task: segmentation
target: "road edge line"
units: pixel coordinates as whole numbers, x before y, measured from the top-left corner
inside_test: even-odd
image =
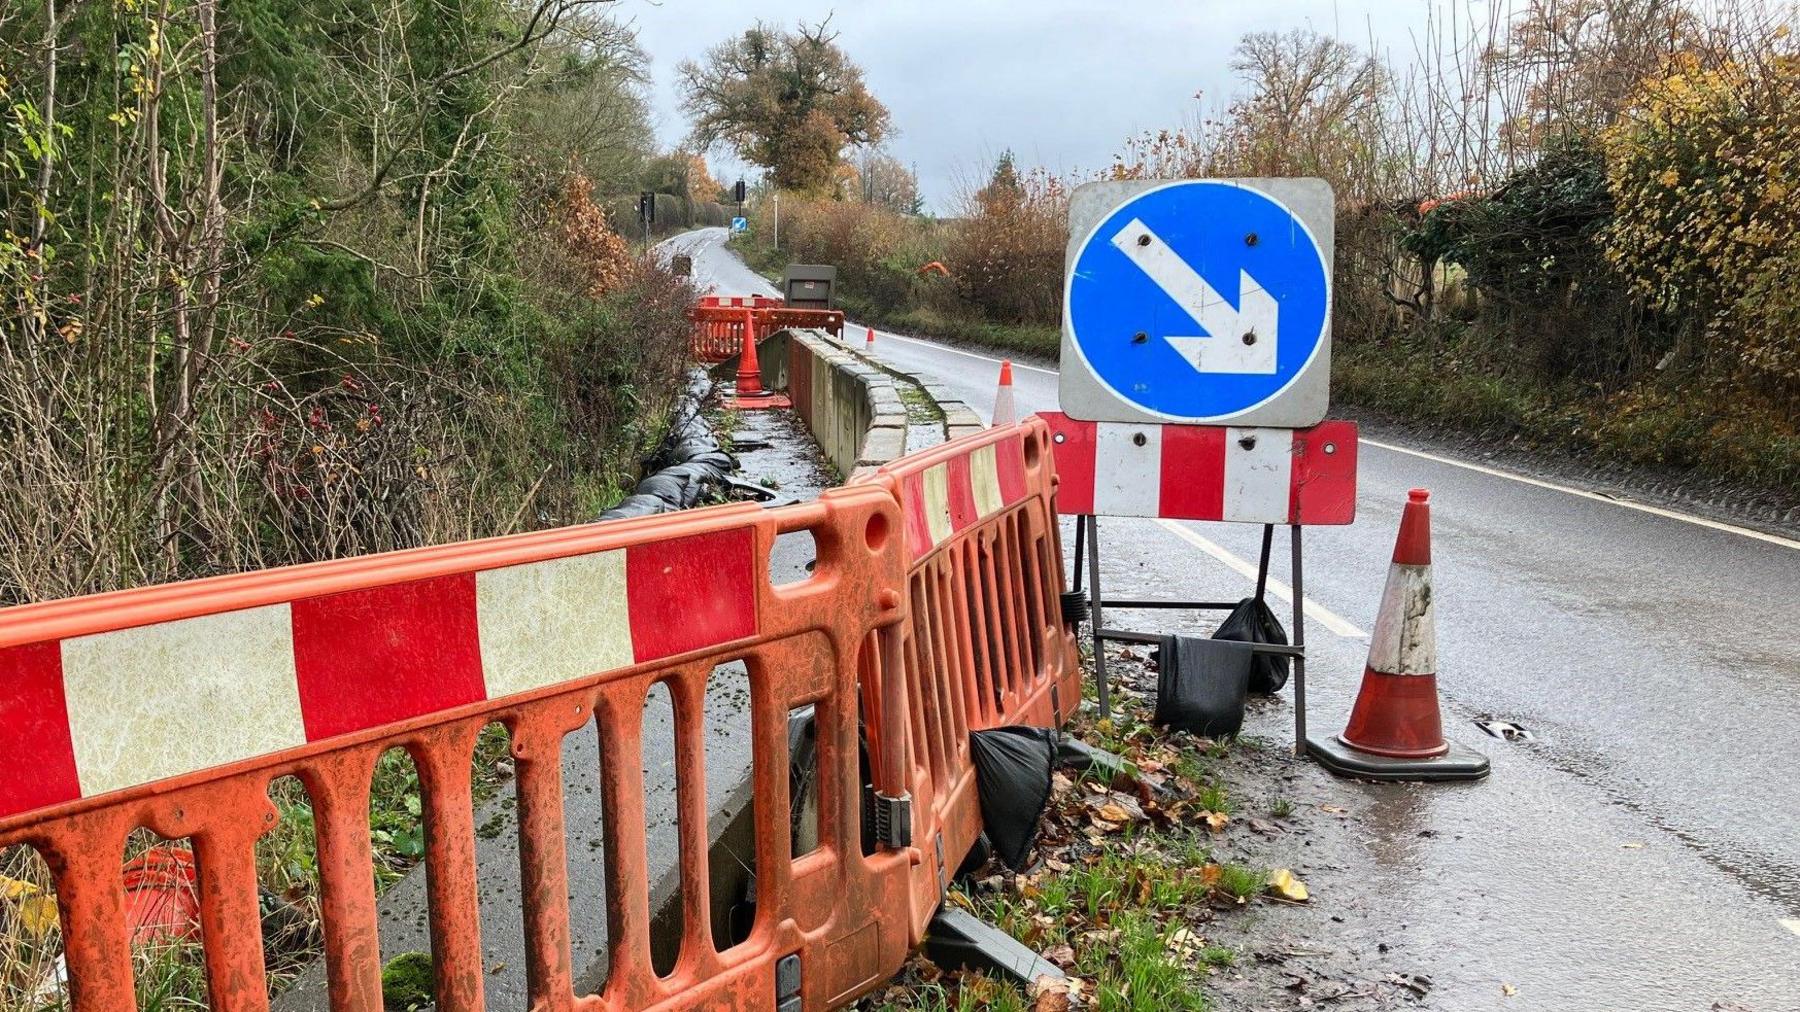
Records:
[[[1372,439],[1365,435],[1360,438],[1360,445],[1371,446],[1532,486],[1560,492],[1587,499],[1763,541],[1800,552],[1800,541],[1769,533],[1625,499],[1620,499],[1527,476]]]

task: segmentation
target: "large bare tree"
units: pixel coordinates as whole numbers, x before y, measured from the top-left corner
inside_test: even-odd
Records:
[[[861,71],[837,44],[827,22],[786,31],[763,22],[712,48],[703,61],[684,61],[679,68],[683,110],[693,119],[692,144],[702,152],[724,143],[748,162],[769,169],[778,188],[823,192],[830,186],[846,146],[878,144],[889,131],[889,112],[867,89]]]

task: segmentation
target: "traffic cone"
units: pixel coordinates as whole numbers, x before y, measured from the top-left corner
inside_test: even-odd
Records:
[[[872,353],[875,345],[875,332],[872,326],[866,329],[865,351]]]
[[[758,360],[755,315],[754,310],[745,310],[743,332],[739,366],[736,377],[736,391],[731,405],[734,409],[745,410],[790,406],[787,399],[764,389],[761,379],[760,364]]]
[[[1012,366],[1009,360],[1002,360],[1000,368],[998,384],[992,418],[992,425],[996,427],[1014,424],[1018,421],[1013,386]]]
[[[1328,769],[1341,775],[1380,780],[1446,780],[1481,779],[1490,773],[1487,757],[1445,740],[1437,695],[1435,636],[1430,565],[1429,491],[1413,488],[1404,508],[1392,561],[1371,640],[1361,688],[1344,732],[1329,739],[1309,738],[1309,751]]]

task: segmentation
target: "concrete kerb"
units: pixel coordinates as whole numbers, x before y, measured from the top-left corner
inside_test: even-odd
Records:
[[[869,359],[859,348],[847,341],[836,346],[860,361],[867,367],[882,373],[901,377],[923,390],[945,416],[946,439],[953,439],[986,429],[986,424],[975,410],[953,393],[950,388],[937,381]],[[900,412],[904,422],[904,405],[897,405],[896,409]]]
[[[837,340],[820,330],[783,330],[758,343],[765,387],[788,390],[795,401],[795,408],[827,456],[847,480],[903,456],[907,449],[908,413],[894,377],[920,387],[943,414],[946,440],[981,431],[987,426],[979,414],[944,385],[869,359],[854,342]],[[797,346],[825,370],[810,369],[800,391],[793,384]],[[718,369],[736,368],[730,362]]]

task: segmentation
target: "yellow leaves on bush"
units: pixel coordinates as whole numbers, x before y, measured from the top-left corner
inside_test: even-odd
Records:
[[[1633,287],[1666,312],[1683,313],[1703,325],[1704,350],[1800,397],[1800,291],[1790,282],[1800,262],[1800,203],[1791,198],[1800,190],[1800,102],[1800,57],[1776,57],[1755,66],[1704,67],[1692,58],[1677,59],[1667,75],[1644,82],[1631,108],[1603,136],[1616,215],[1605,236],[1607,257]]]
[[[629,246],[607,223],[604,212],[593,200],[591,183],[583,173],[573,172],[564,181],[558,208],[559,238],[575,261],[576,267],[586,282],[587,294],[597,299],[616,291],[630,280],[635,265]]]
[[[1726,308],[1769,252],[1793,241],[1800,224],[1800,208],[1787,198],[1800,182],[1800,105],[1790,97],[1800,90],[1800,60],[1782,57],[1751,70],[1733,65],[1708,69],[1689,58],[1676,61],[1667,75],[1644,82],[1630,108],[1602,136],[1616,216],[1605,237],[1607,258],[1636,289],[1664,310],[1699,313],[1704,319]]]

